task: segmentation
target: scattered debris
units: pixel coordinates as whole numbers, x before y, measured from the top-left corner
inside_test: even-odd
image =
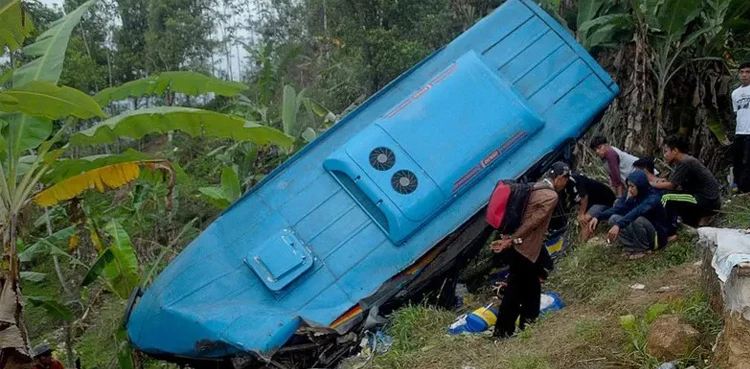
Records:
[[[651,325],[648,332],[645,350],[649,355],[666,360],[672,360],[689,355],[699,345],[700,332],[690,325],[683,322],[678,316],[672,315],[665,315],[656,319]]]
[[[656,291],[659,293],[664,293],[669,292],[673,290],[673,287],[669,286],[665,286],[660,288]]]
[[[540,313],[543,314],[550,312],[561,310],[564,306],[563,302],[558,295],[553,292],[546,292],[541,295]]]
[[[387,353],[390,349],[393,343],[393,338],[390,336],[378,330],[376,333],[366,332],[360,344],[362,350],[360,355],[368,357],[375,355],[382,355]]]
[[[471,313],[459,316],[455,322],[448,327],[448,332],[453,335],[457,335],[465,333],[480,333],[485,331],[496,324],[498,311],[493,307],[493,303],[486,306],[478,309]]]
[[[677,367],[675,363],[673,362],[667,362],[662,364],[656,369],[677,369]]]
[[[645,285],[641,284],[634,284],[630,286],[631,289],[636,290],[643,290],[647,287]]]
[[[455,289],[456,307],[459,308],[463,306],[466,302],[467,299],[470,294],[466,285],[467,284],[461,283],[457,283]]]
[[[469,334],[473,334],[485,332],[496,324],[498,313],[494,307],[494,303],[490,303],[484,307],[478,309],[470,313],[459,316],[448,328],[448,333],[452,335]],[[563,309],[564,305],[559,296],[553,292],[547,292],[540,295],[540,313],[543,314]]]
[[[371,308],[365,321],[362,327],[366,330],[376,330],[377,327],[383,327],[387,323],[387,319],[379,314],[379,306],[375,306]]]

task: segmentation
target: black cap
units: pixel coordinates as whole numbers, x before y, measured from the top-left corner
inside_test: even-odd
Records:
[[[52,353],[52,351],[48,344],[41,344],[37,346],[32,350],[32,354],[33,358],[38,358],[39,356],[48,355]]]
[[[547,178],[555,178],[561,176],[567,176],[571,175],[571,171],[569,166],[565,163],[560,161],[554,163],[552,165],[547,173]]]

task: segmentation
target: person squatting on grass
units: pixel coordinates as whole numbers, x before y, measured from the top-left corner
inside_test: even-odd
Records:
[[[515,322],[520,317],[519,329],[523,330],[527,324],[532,323],[539,316],[541,288],[540,276],[546,263],[552,263],[544,245],[545,235],[559,198],[554,188],[561,185],[550,178],[561,177],[553,170],[548,173],[545,179],[534,184],[530,194],[518,228],[512,235],[501,235],[501,239],[492,242],[491,247],[494,253],[505,253],[504,258],[509,265],[509,272],[506,289],[499,308],[498,317],[494,332],[494,337],[505,338],[512,336],[516,330]],[[569,176],[570,171],[566,165],[565,169]]]
[[[634,171],[633,164],[638,158],[619,149],[610,145],[605,137],[601,136],[594,136],[590,142],[590,146],[602,160],[606,162],[612,187],[615,188],[618,198],[624,196],[625,192],[625,188],[624,184],[627,177]]]
[[[661,195],[659,191],[651,187],[646,174],[642,171],[635,171],[627,179],[627,195],[612,208],[597,215],[589,223],[590,232],[594,232],[599,222],[603,220],[607,221],[611,227],[606,238],[611,242],[618,241],[629,251],[637,253],[661,248],[666,244],[669,225],[661,201]]]
[[[560,195],[564,195],[564,202],[566,214],[570,213],[573,207],[577,205],[577,219],[581,229],[581,237],[584,241],[591,237],[591,232],[589,232],[588,224],[593,217],[602,212],[607,210],[612,207],[616,199],[615,193],[605,184],[577,173],[566,173],[563,168],[567,168],[567,164],[562,162],[558,162],[552,165],[552,170],[559,173],[559,177],[552,180],[556,185],[555,189]]]
[[[654,160],[652,157],[639,158],[636,162],[633,163],[634,170],[638,170],[643,171],[646,175],[650,184],[661,180],[657,177]]]
[[[59,361],[53,358],[52,353],[52,349],[46,344],[40,344],[33,349],[33,357],[36,362],[32,367],[32,369],[64,369],[64,365]]]
[[[665,160],[671,165],[676,166],[674,171],[667,180],[656,181],[652,183],[652,187],[663,190],[673,191],[662,196],[662,203],[665,209],[667,217],[671,222],[668,236],[676,235],[677,227],[676,218],[680,217],[684,223],[692,227],[696,227],[708,225],[713,217],[721,208],[721,189],[719,183],[710,171],[699,161],[686,153],[687,143],[679,136],[674,135],[667,137],[663,146]]]

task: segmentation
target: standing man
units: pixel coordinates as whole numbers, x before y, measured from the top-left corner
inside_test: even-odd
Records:
[[[602,160],[606,162],[612,186],[615,188],[618,199],[624,196],[626,191],[625,184],[627,177],[634,171],[633,164],[638,158],[610,145],[605,137],[601,136],[594,136],[590,142],[590,146]]]
[[[654,188],[663,190],[676,191],[662,196],[662,203],[665,209],[668,219],[676,219],[677,216],[681,217],[684,223],[692,227],[696,227],[708,225],[712,218],[721,207],[721,189],[719,183],[710,171],[697,159],[685,153],[687,149],[687,144],[683,138],[677,135],[672,135],[666,138],[663,149],[665,160],[671,165],[676,165],[675,169],[668,180],[650,183]],[[676,234],[677,224],[672,223],[669,236]]]
[[[570,175],[570,170],[564,163],[563,166],[553,167],[547,174],[545,179],[534,184],[528,199],[526,207],[517,230],[511,235],[501,235],[501,239],[494,241],[491,245],[493,252],[498,253],[505,252],[509,266],[509,273],[506,290],[499,308],[499,315],[494,332],[495,337],[506,338],[512,336],[515,331],[515,322],[520,317],[520,329],[523,330],[527,324],[532,323],[539,316],[541,291],[540,272],[543,268],[546,250],[542,250],[546,233],[554,210],[559,199],[555,187],[563,188],[562,179]]]
[[[733,109],[736,115],[736,131],[733,145],[734,153],[733,172],[734,178],[733,191],[738,191],[743,193],[750,192],[750,60],[740,64],[739,71],[739,77],[741,86],[732,92]]]
[[[36,362],[31,369],[65,369],[63,365],[60,361],[55,360],[52,356],[52,351],[47,344],[40,344],[33,349],[33,357]]]

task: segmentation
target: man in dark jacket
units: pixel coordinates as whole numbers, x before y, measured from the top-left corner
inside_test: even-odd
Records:
[[[608,241],[618,240],[621,244],[627,248],[642,252],[643,251],[661,248],[666,244],[669,225],[661,201],[661,196],[659,192],[652,188],[645,173],[641,171],[637,171],[630,174],[627,179],[628,190],[627,198],[621,200],[612,208],[599,214],[591,220],[589,226],[591,230],[595,230],[600,220],[607,220],[612,227],[608,233]]]

